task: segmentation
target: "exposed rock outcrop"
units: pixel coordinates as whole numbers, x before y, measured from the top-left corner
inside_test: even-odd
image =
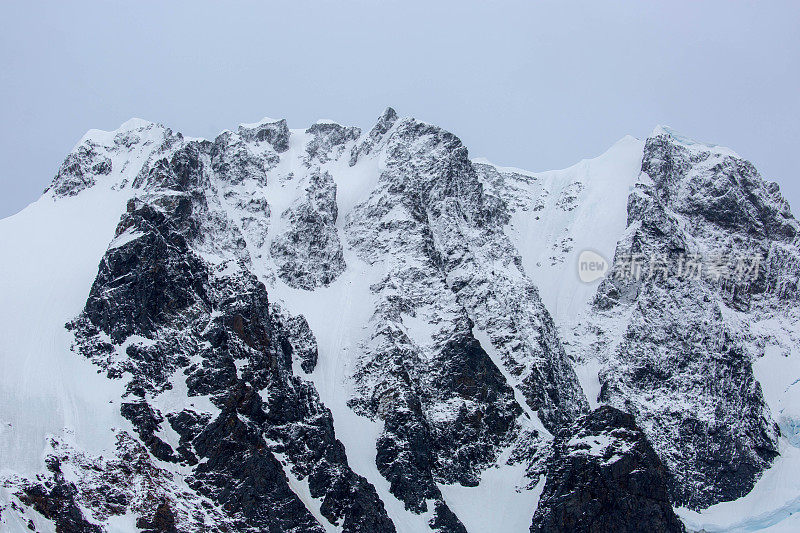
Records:
[[[646,531],[656,533],[679,533],[686,530],[673,511],[668,495],[669,475],[643,433],[637,426],[632,416],[609,406],[603,406],[579,419],[574,425],[561,431],[553,442],[553,452],[547,463],[547,479],[530,529],[531,533],[602,533],[606,532],[635,533]]]

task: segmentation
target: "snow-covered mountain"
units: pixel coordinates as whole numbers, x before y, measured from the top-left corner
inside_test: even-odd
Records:
[[[449,131],[386,110],[368,133],[324,120],[303,131],[271,118],[221,133],[214,141],[187,138],[160,125],[134,119],[112,132],[90,130],[67,157],[43,197],[19,214],[0,221],[5,260],[0,263],[0,358],[0,524],[8,531],[251,531],[439,532],[644,530],[791,531],[800,507],[800,369],[798,296],[798,225],[774,184],[763,181],[751,164],[727,149],[695,142],[659,127],[644,142],[627,136],[599,157],[560,171],[535,173],[469,159],[466,147]],[[605,278],[586,284],[577,273],[585,250],[612,263]],[[703,275],[687,275],[688,264],[705,268]]]

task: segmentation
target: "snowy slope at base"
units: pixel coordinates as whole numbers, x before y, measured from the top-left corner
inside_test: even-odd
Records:
[[[762,530],[762,533],[795,533],[800,530],[800,512],[796,512],[784,520],[772,526],[766,528]]]
[[[10,470],[17,474],[29,474],[42,469],[41,459],[48,435],[59,436],[90,452],[100,452],[113,447],[111,427],[128,427],[116,404],[123,392],[120,383],[109,380],[86,359],[70,351],[73,336],[63,327],[81,311],[107,245],[113,238],[116,225],[128,199],[127,194],[98,186],[77,196],[54,201],[47,195],[16,215],[0,221],[0,243],[4,256],[0,264],[0,292],[3,304],[0,308],[0,367],[3,373],[0,392],[0,470]]]
[[[498,462],[499,466],[488,469],[482,473],[480,484],[475,487],[467,487],[459,485],[438,485],[448,506],[459,518],[470,533],[526,533],[530,528],[532,515],[536,508],[546,480],[543,475],[534,488],[530,490],[522,488],[529,480],[525,475],[525,466],[521,464],[513,465],[505,465],[506,454],[502,454]]]

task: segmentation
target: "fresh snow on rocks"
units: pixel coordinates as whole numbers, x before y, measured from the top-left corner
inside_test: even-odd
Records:
[[[639,499],[614,464],[640,464],[663,530],[678,530],[667,504],[671,498],[689,529],[745,531],[785,527],[800,508],[798,381],[798,226],[777,188],[729,149],[698,143],[660,126],[645,142],[626,136],[604,154],[564,170],[533,173],[470,159],[460,139],[436,126],[400,116],[389,107],[368,132],[323,120],[304,130],[290,129],[285,120],[266,119],[223,132],[212,141],[186,138],[158,124],[132,119],[113,132],[89,131],[67,157],[40,201],[0,223],[7,258],[0,267],[3,308],[0,323],[0,525],[12,531],[177,531],[232,530],[458,532],[546,530],[568,461],[573,468],[615,480],[612,500]],[[763,254],[761,275],[747,283],[669,278],[628,281],[614,278],[628,253]],[[613,263],[604,282],[583,284],[577,276],[577,256],[589,249]],[[611,524],[627,515],[615,509],[603,518]]]

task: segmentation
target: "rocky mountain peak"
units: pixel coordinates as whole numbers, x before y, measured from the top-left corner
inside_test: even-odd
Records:
[[[684,532],[685,528],[673,511],[668,494],[669,475],[645,436],[636,424],[632,416],[610,406],[602,406],[576,421],[572,427],[559,433],[553,444],[553,453],[548,460],[548,475],[530,532],[594,532],[607,531],[630,532],[648,531],[655,532]]]
[[[696,142],[660,126],[647,140],[642,171],[654,179],[658,197],[667,207],[692,217],[702,217],[728,231],[753,233],[757,236],[790,241],[797,235],[798,225],[789,211],[787,202],[782,198],[776,186],[762,179],[753,165],[728,149]]]
[[[535,173],[472,160],[457,135],[387,108],[369,131],[325,121],[290,131],[285,120],[265,119],[207,140],[187,138],[160,125],[132,119],[114,132],[90,131],[65,160],[42,201],[0,224],[14,261],[0,264],[1,279],[37,279],[19,289],[12,283],[0,288],[11,312],[0,323],[0,354],[27,354],[3,361],[10,385],[0,431],[0,474],[0,524],[54,530],[224,530],[475,533],[485,531],[631,530],[682,531],[679,517],[705,526],[706,511],[759,496],[775,484],[777,466],[794,471],[798,413],[798,225],[776,185],[764,181],[752,165],[728,149],[696,142],[662,126],[644,141],[627,137],[600,156],[561,170]],[[587,249],[608,263],[608,272],[591,282],[579,277],[580,257]],[[790,509],[800,486],[779,493],[771,517]]]
[[[276,152],[284,152],[288,149],[289,135],[290,135],[287,123],[285,119],[274,121],[270,119],[265,119],[258,123],[246,125],[240,125],[237,131],[238,135],[247,142],[266,142],[272,146]]]
[[[359,158],[368,154],[372,151],[377,144],[379,144],[384,137],[398,120],[398,116],[393,108],[387,107],[371,130],[359,145],[355,146],[352,150],[349,165],[353,166],[357,163]]]

